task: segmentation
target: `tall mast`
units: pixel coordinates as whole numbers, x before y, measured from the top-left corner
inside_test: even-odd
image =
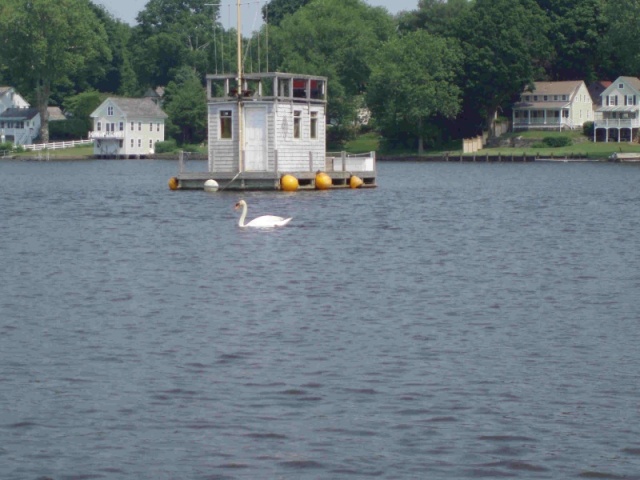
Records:
[[[241,15],[241,5],[240,0],[237,0],[237,73],[238,89],[240,93],[242,90],[242,82],[243,78],[242,65],[242,50]]]
[[[244,112],[243,111],[243,89],[244,87],[242,67],[242,44],[241,11],[241,4],[240,0],[237,0],[237,72],[238,118],[238,161],[239,172],[244,171],[244,151],[243,147],[244,143],[243,134]]]

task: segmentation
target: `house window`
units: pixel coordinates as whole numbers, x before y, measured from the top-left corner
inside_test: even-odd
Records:
[[[142,147],[141,146],[141,139],[138,139],[138,148]]]
[[[134,131],[135,127],[134,126],[134,122],[131,122],[131,131]]]
[[[101,131],[101,122],[97,122],[96,127],[97,131]]]
[[[119,129],[120,131],[124,131],[124,122],[120,122],[119,125]]]
[[[160,123],[157,123],[157,132],[160,132]]]
[[[153,149],[153,140],[149,140],[149,148],[152,149]]]
[[[544,98],[543,99],[545,102],[548,101],[548,96],[546,95],[542,97]]]
[[[123,140],[119,140],[119,147],[122,148],[123,148]]]
[[[562,95],[562,101],[567,101],[567,95]]]
[[[114,112],[113,106],[108,106],[107,111],[107,115],[109,116],[113,116]]]
[[[226,110],[222,110],[220,113],[220,139],[232,139],[232,111]]]
[[[138,131],[141,131],[142,129],[142,123],[140,122],[138,122]]]
[[[536,95],[533,96],[533,101],[537,101],[538,100],[538,96]]]
[[[150,126],[150,130],[152,133],[153,129],[153,124],[151,121],[149,125]]]
[[[311,112],[310,129],[310,137],[313,139],[317,139],[317,132],[318,116],[318,112]]]
[[[558,95],[554,95],[554,101],[558,101]]]
[[[131,146],[133,149],[134,145],[134,139],[131,139]]]
[[[624,85],[625,84],[621,83],[618,85],[618,89],[622,90],[623,88],[624,90]]]
[[[301,138],[301,110],[294,110],[293,130],[294,138]]]

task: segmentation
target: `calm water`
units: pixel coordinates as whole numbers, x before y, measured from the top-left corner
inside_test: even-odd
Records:
[[[248,192],[249,218],[262,214],[294,216],[289,226],[277,231],[240,231],[233,208],[239,193],[171,192],[166,183],[176,172],[175,162],[131,161],[24,163],[0,162],[0,247],[3,279],[0,285],[0,473],[2,480],[159,479],[343,479],[640,478],[640,168],[628,165],[555,163],[519,164],[379,164],[379,189],[296,193]]]

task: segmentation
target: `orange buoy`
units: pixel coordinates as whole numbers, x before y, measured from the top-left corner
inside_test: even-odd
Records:
[[[168,182],[168,185],[171,190],[177,190],[179,186],[179,182],[177,178],[175,177],[171,177]]]
[[[319,171],[316,175],[315,180],[315,185],[316,189],[322,190],[330,188],[332,185],[332,181],[331,177],[327,174],[323,172]]]
[[[281,177],[280,184],[281,190],[288,191],[295,191],[298,189],[299,185],[298,179],[292,175],[288,174]]]
[[[349,184],[352,189],[358,188],[364,184],[363,180],[357,176],[353,175],[352,175],[349,180]]]

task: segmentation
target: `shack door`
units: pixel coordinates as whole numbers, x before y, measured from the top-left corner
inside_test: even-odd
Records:
[[[245,171],[267,171],[268,167],[267,162],[267,110],[263,107],[245,107],[244,111],[245,127],[244,133],[245,141]]]

